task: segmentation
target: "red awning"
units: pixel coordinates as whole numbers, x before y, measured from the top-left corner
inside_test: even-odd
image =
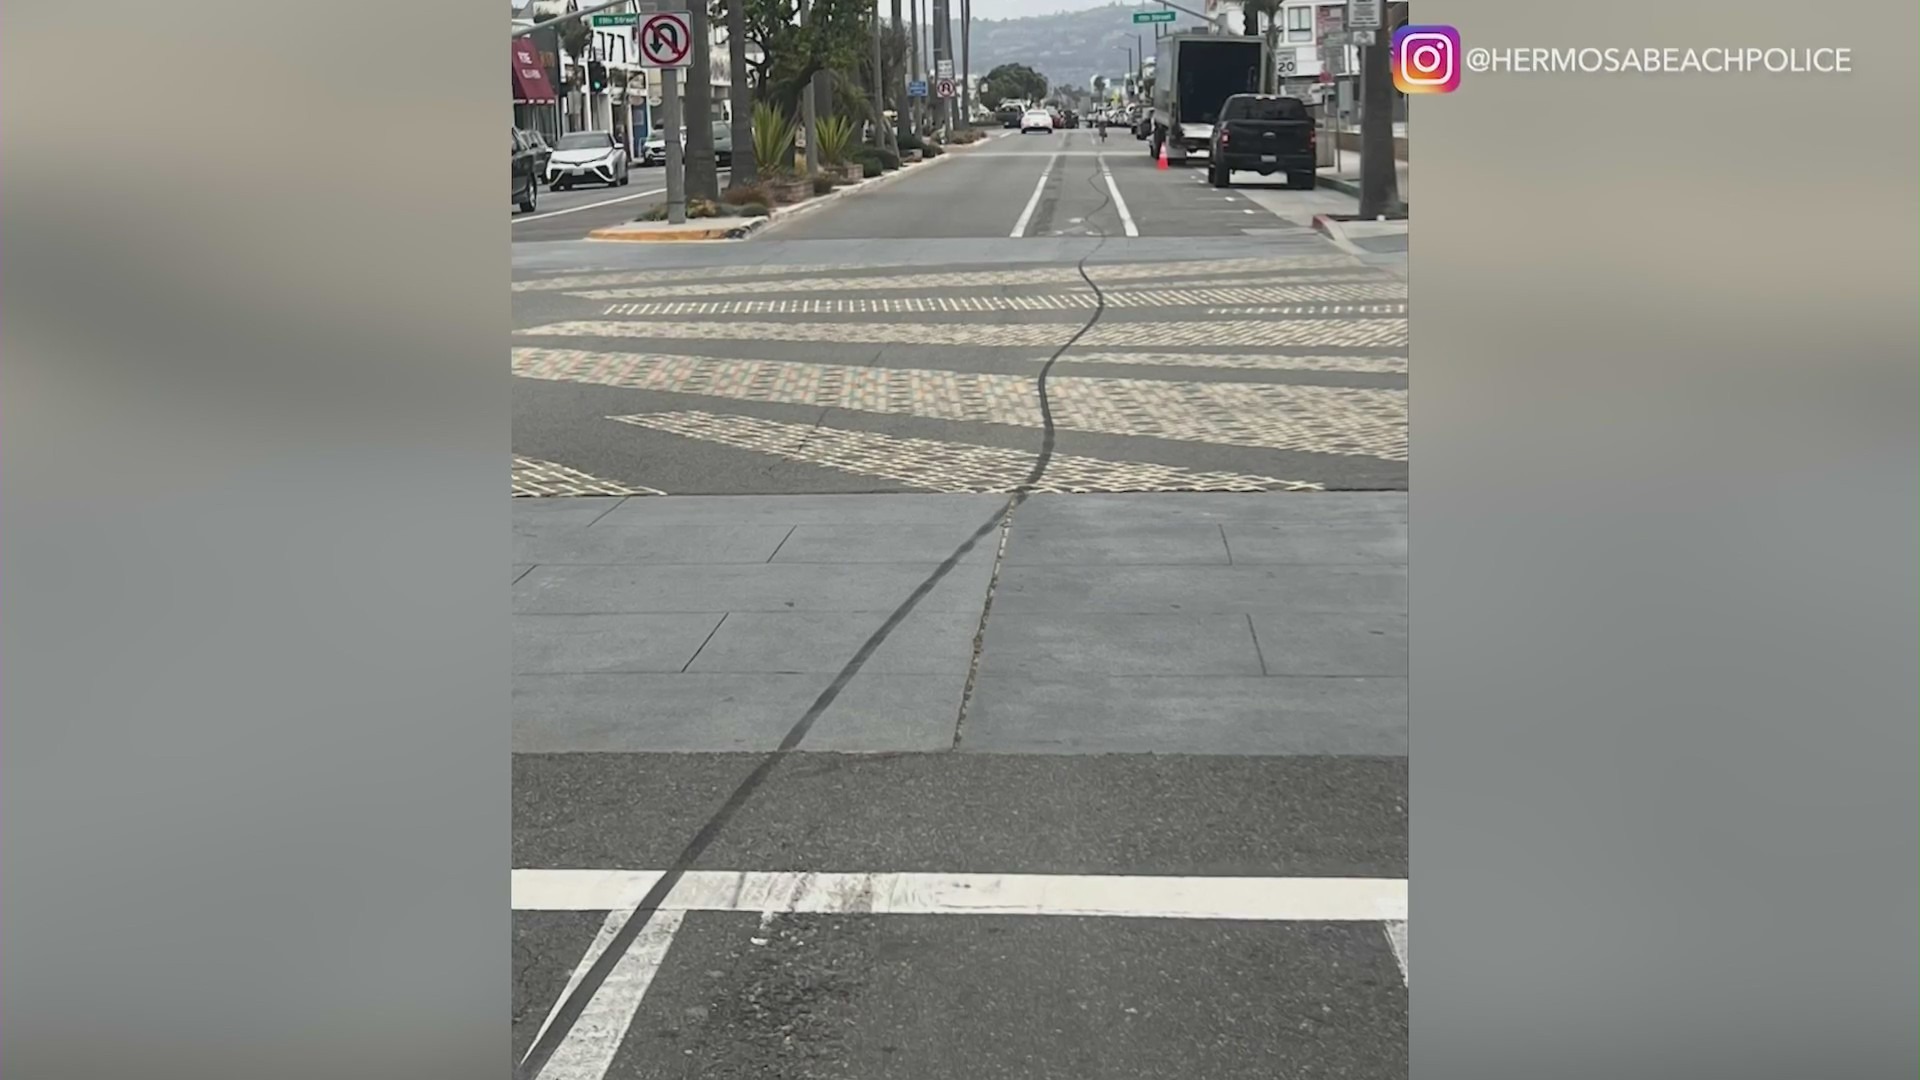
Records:
[[[554,104],[557,99],[540,59],[539,49],[529,37],[518,37],[511,40],[512,63],[512,85],[515,104]]]

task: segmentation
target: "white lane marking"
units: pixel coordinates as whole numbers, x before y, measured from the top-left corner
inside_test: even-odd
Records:
[[[523,216],[513,216],[511,220],[513,224],[525,223],[634,200],[664,194],[663,188],[549,212]]]
[[[1099,159],[1099,165],[1123,225],[1126,237],[1139,237],[1139,231],[1130,213],[1125,200],[1121,194],[1107,161],[1104,156]]]
[[[684,913],[665,910],[655,913],[592,996],[539,1075],[539,1080],[603,1080],[644,996],[664,960]],[[601,934],[577,968],[567,990],[556,999],[555,1010],[568,995],[628,915],[628,911],[615,911],[608,920],[612,933],[604,925]]]
[[[1047,183],[1060,155],[1056,152],[1049,160],[1042,173],[1031,197],[1010,233],[1010,238],[1019,238],[1023,237],[1038,206]]]
[[[1039,915],[1263,921],[1405,921],[1407,905],[1406,879],[1342,878],[1174,877],[1115,875],[743,872],[737,871],[689,871],[662,904],[662,911],[699,911],[840,914]],[[520,869],[512,870],[512,909],[585,911],[628,908],[638,903],[661,874],[657,871]]]
[[[1403,921],[1390,921],[1385,924],[1386,934],[1403,977],[1403,982],[1408,982],[1408,953],[1407,924]]]

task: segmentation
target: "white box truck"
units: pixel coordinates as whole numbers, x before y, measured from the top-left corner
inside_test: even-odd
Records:
[[[1156,56],[1152,122],[1147,141],[1151,157],[1159,158],[1163,144],[1171,163],[1184,163],[1191,155],[1205,155],[1223,103],[1234,94],[1261,92],[1261,73],[1271,62],[1264,38],[1203,32],[1181,32],[1160,39]]]

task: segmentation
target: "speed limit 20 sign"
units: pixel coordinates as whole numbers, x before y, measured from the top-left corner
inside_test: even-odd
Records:
[[[638,46],[644,63],[649,66],[664,68],[681,68],[690,66],[692,38],[688,14],[681,12],[662,12],[645,16],[637,28]]]

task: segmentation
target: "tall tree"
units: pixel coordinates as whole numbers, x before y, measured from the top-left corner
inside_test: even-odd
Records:
[[[752,139],[751,88],[749,84],[747,0],[724,0],[728,31],[732,155],[731,160],[731,185],[736,186],[755,183],[759,175]]]
[[[971,74],[970,64],[971,0],[960,0],[961,8],[961,25],[960,60],[958,73],[960,77],[960,102],[962,126],[971,128],[972,122]]]
[[[904,75],[904,65],[896,65],[896,73],[889,81],[899,96],[894,135],[894,146],[897,152],[899,140],[910,134],[912,121],[910,114],[912,100],[907,96]],[[892,33],[897,37],[905,32],[902,22],[902,0],[891,0]]]
[[[709,14],[705,4],[692,4],[688,13],[691,33],[691,65],[686,71],[685,113],[686,135],[685,147],[686,193],[689,199],[719,200],[719,188],[712,125],[713,121],[711,39]]]

